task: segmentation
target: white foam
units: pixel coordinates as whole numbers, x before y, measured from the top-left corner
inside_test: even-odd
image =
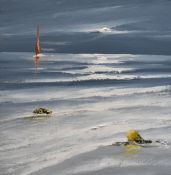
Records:
[[[0,94],[1,97],[0,100],[1,103],[8,102],[18,103],[42,101],[54,100],[56,99],[60,100],[77,98],[103,97],[122,96],[127,96],[133,94],[145,94],[160,93],[165,92],[166,94],[170,92],[171,88],[170,86],[159,86],[155,87],[137,88],[123,88],[125,89],[119,88],[108,88],[106,91],[106,88],[99,88],[85,89],[75,90],[73,89],[70,91],[63,93],[61,89],[60,88],[57,92],[55,88],[51,88],[48,92],[46,88],[42,88],[41,91],[39,88],[35,89],[35,88],[29,90],[25,90],[17,91],[19,90],[7,91],[1,91]]]
[[[138,166],[147,165],[148,163],[144,161],[140,162],[133,161],[129,160],[122,160],[124,159],[117,160],[113,158],[103,158],[103,159],[90,161],[85,163],[85,164],[79,166],[72,170],[72,173],[79,173],[95,171],[103,169],[109,167],[107,168],[112,167],[123,167]],[[70,174],[69,172],[66,174]]]
[[[109,28],[107,27],[103,27],[97,31],[99,31],[99,32],[103,33],[107,33],[113,31]]]

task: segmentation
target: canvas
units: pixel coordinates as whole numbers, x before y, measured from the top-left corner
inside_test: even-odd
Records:
[[[0,175],[137,175],[171,175],[171,170],[171,84],[171,0],[0,0]]]

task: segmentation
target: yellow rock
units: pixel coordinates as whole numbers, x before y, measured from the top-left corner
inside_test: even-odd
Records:
[[[126,134],[126,136],[129,142],[132,141],[143,141],[144,140],[136,130],[129,130]]]

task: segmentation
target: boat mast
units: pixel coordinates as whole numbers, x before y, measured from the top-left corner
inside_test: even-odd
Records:
[[[38,58],[39,58],[40,51],[40,47],[39,34],[39,24],[37,27],[36,39],[35,52],[35,57]]]

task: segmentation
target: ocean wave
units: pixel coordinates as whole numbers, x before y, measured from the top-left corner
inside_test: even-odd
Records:
[[[118,86],[124,84],[130,86],[130,85],[134,85],[151,86],[156,85],[154,86],[160,85],[163,83],[166,85],[170,85],[171,79],[171,78],[169,75],[168,77],[162,76],[128,76],[122,77],[118,76],[109,78],[104,75],[101,77],[99,76],[91,77],[91,75],[87,77],[81,77],[74,79],[67,80],[69,79],[63,80],[65,79],[60,80],[54,79],[47,79],[43,80],[37,79],[39,80],[25,80],[9,81],[1,82],[1,85],[0,90],[12,89],[25,88],[41,87],[62,86],[67,86],[65,87],[72,86],[106,86],[113,85]]]
[[[60,103],[66,103],[64,102],[71,103],[73,99],[76,102],[82,102],[80,101],[89,102],[95,102],[98,100],[105,100],[117,97],[124,97],[133,95],[154,94],[159,94],[163,93],[168,94],[171,92],[171,90],[170,86],[155,86],[157,87],[129,88],[123,88],[125,89],[119,88],[97,88],[93,88],[92,90],[88,89],[89,90],[85,89],[79,90],[79,94],[77,94],[78,92],[73,90],[65,93],[64,94],[60,88],[58,91],[55,89],[50,89],[48,92],[45,87],[45,89],[39,89],[41,88],[27,90],[17,91],[19,90],[8,91],[8,90],[0,92],[0,98],[1,96],[0,103],[2,104],[6,103],[10,104],[11,103],[16,104],[23,103],[33,103],[31,104],[38,102],[48,102],[57,101]]]
[[[110,72],[114,72],[121,73],[125,71],[129,71],[133,70],[133,68],[129,68],[119,67],[112,67],[104,65],[100,65],[96,64],[98,65],[90,65],[85,69],[82,71],[89,73],[94,74],[92,73],[101,72],[107,73]]]
[[[33,79],[21,81],[21,83],[50,83],[63,84],[67,83],[69,84],[71,83],[76,84],[80,84],[86,82],[99,82],[99,84],[104,83],[112,82],[116,83],[118,82],[119,84],[119,81],[124,82],[136,80],[154,80],[163,79],[161,80],[167,79],[171,79],[171,75],[144,75],[140,76],[130,75],[121,75],[111,76],[105,75],[93,74],[91,75],[87,75],[78,77],[71,79],[63,79],[59,80],[55,78],[49,79]],[[19,80],[18,83],[20,82]]]

